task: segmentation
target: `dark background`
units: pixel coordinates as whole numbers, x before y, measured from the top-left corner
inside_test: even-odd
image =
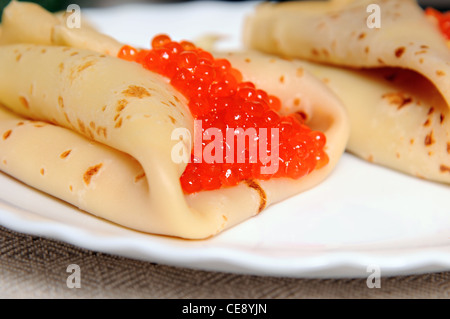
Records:
[[[109,6],[126,3],[146,3],[159,2],[157,3],[180,2],[187,2],[189,1],[175,0],[166,1],[148,0],[132,0],[128,1],[124,0],[28,0],[26,1],[38,3],[47,9],[51,11],[55,11],[64,9],[70,4],[76,3],[82,7],[100,7]],[[450,0],[417,0],[423,7],[430,6],[440,9],[450,9]],[[0,0],[0,10],[1,10],[12,0]],[[230,1],[246,1],[244,0],[227,0]],[[283,0],[279,1],[272,1],[275,2],[283,2]],[[227,1],[225,0],[216,0],[219,1]]]
[[[181,2],[187,2],[189,1],[175,0],[166,1],[146,0],[133,0],[129,1],[121,0],[26,0],[30,2],[34,2],[39,4],[48,10],[53,12],[56,11],[65,10],[69,4],[78,4],[81,8],[94,7],[103,7],[110,6],[127,3],[158,3]],[[450,0],[418,0],[419,4],[423,7],[431,6],[437,9],[442,10],[450,10]],[[3,8],[12,0],[0,0],[0,14],[3,10]],[[227,0],[230,1],[246,1],[244,0]],[[215,0],[218,1],[227,1],[225,0]],[[275,2],[284,2],[282,1],[272,1]],[[1,21],[1,14],[0,16],[0,23]]]

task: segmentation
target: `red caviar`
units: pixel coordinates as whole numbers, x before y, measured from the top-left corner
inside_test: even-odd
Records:
[[[432,8],[429,7],[425,9],[425,14],[427,15],[435,18],[442,33],[446,38],[448,40],[450,40],[450,12],[446,12],[444,13]]]
[[[308,174],[313,170],[324,166],[330,161],[324,150],[326,138],[322,132],[313,131],[304,124],[302,117],[297,114],[282,116],[277,113],[281,106],[281,101],[275,96],[255,87],[253,83],[244,81],[240,72],[226,59],[216,59],[208,52],[187,41],[175,42],[166,35],[157,35],[151,42],[152,49],[138,49],[125,45],[120,51],[117,57],[130,61],[134,61],[146,68],[169,78],[171,84],[189,100],[188,105],[195,120],[202,120],[202,135],[209,128],[216,128],[225,133],[227,129],[254,129],[265,128],[268,136],[266,151],[268,155],[272,152],[270,135],[271,129],[276,129],[279,137],[278,154],[278,169],[273,174],[261,173],[262,161],[251,158],[248,141],[244,150],[245,160],[241,164],[237,160],[227,161],[225,149],[229,146],[224,139],[222,145],[223,157],[221,161],[210,163],[200,160],[192,152],[191,159],[180,179],[184,193],[193,193],[203,190],[211,190],[235,185],[244,180],[255,179],[266,180],[273,177],[288,177],[296,179]],[[204,150],[208,143],[202,139],[202,150]],[[265,163],[266,167],[271,163]]]

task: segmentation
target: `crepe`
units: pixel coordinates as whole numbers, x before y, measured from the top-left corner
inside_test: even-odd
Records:
[[[412,0],[388,1],[342,1],[334,0],[321,2],[306,1],[277,4],[261,4],[247,19],[244,32],[244,41],[248,48],[286,57],[305,60],[304,67],[322,79],[343,101],[348,111],[351,125],[351,132],[347,150],[371,162],[386,166],[414,176],[445,183],[450,183],[450,116],[449,112],[450,92],[450,52],[445,38],[434,21],[425,15],[422,9]],[[376,12],[380,14],[379,27],[375,26]]]
[[[0,129],[0,167],[2,171],[42,191],[65,201],[87,212],[125,227],[149,233],[192,239],[209,238],[259,213],[267,206],[311,188],[325,179],[332,171],[344,150],[348,135],[348,119],[342,104],[324,84],[291,62],[255,53],[239,53],[225,54],[232,64],[242,72],[245,80],[253,81],[259,87],[279,96],[283,103],[282,114],[300,111],[307,115],[311,128],[323,131],[327,138],[326,151],[330,159],[329,164],[300,179],[280,178],[264,181],[252,180],[244,181],[237,186],[187,195],[183,193],[179,179],[187,163],[174,163],[170,152],[179,141],[170,138],[176,128],[187,128],[193,137],[193,119],[187,107],[185,98],[169,84],[166,78],[145,69],[136,63],[116,58],[112,48],[121,46],[115,40],[98,43],[104,37],[91,29],[87,32],[78,30],[79,37],[54,37],[56,28],[66,28],[41,9],[29,11],[26,4],[12,2],[16,12],[34,20],[34,15],[47,16],[50,27],[35,36],[14,37],[15,32],[22,32],[22,26],[16,26],[5,21],[0,48]],[[72,30],[62,30],[59,34],[71,34]],[[14,11],[6,8],[6,14]]]
[[[45,10],[36,3],[12,1],[9,5],[3,9],[2,24],[0,28],[0,45],[19,43],[23,43],[49,45],[60,45],[92,50],[106,54],[115,55],[123,45],[110,36],[100,33],[88,22],[82,19],[80,27],[69,27],[67,20],[70,19],[70,14],[64,13],[53,14]]]

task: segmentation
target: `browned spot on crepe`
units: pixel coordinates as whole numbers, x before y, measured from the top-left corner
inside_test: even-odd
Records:
[[[400,47],[396,49],[395,52],[395,56],[398,58],[402,57],[402,56],[404,53],[406,49],[404,48],[406,47]]]
[[[250,188],[254,189],[258,192],[260,199],[260,204],[258,209],[258,213],[259,213],[266,207],[267,201],[267,196],[265,192],[258,183],[254,180],[250,180],[245,180],[245,182]]]
[[[299,111],[295,113],[295,114],[299,116],[303,122],[306,122],[308,119],[308,114],[303,111]]]
[[[88,170],[84,173],[83,178],[84,181],[86,185],[89,185],[93,176],[97,174],[103,165],[102,163],[89,167]]]
[[[62,159],[67,158],[70,154],[72,150],[68,150],[64,151],[64,152],[60,154],[60,158]]]
[[[450,154],[450,142],[447,142],[447,153]]]
[[[134,182],[136,183],[140,180],[144,178],[146,176],[144,171],[143,173],[142,171],[142,173],[137,175],[136,177],[135,175],[135,179]]]
[[[12,130],[7,130],[3,135],[3,140],[5,140],[10,137],[10,136],[12,132]]]
[[[304,73],[304,69],[300,67],[298,68],[297,68],[296,72],[296,76],[298,77],[302,77]]]
[[[79,128],[82,133],[85,133],[86,132],[85,125],[79,118],[77,121]]]
[[[122,124],[122,120],[123,121],[121,117],[120,117],[115,125],[115,128],[120,128]]]
[[[92,61],[88,61],[82,65],[77,68],[77,70],[79,73],[92,66],[95,64],[95,61],[91,60]]]
[[[170,116],[168,116],[173,124],[177,123],[176,122],[175,118],[169,115]]]
[[[440,171],[443,173],[447,172],[450,173],[450,167],[442,164],[441,166],[440,164]]]
[[[24,97],[23,96],[19,96],[19,100],[22,105],[26,108],[29,109],[29,104],[28,100]]]
[[[445,115],[441,113],[440,116],[440,124],[442,124],[443,123],[445,119]]]
[[[45,170],[46,169],[42,168],[40,169],[40,173],[42,176],[45,175]]]
[[[64,102],[62,97],[60,95],[58,98],[58,105],[62,108],[64,108]]]
[[[116,111],[119,112],[120,112],[127,106],[128,102],[127,100],[123,99],[119,100],[118,99],[117,104]]]
[[[437,70],[436,73],[438,76],[445,76],[445,72],[441,70]]]
[[[404,94],[400,92],[395,92],[391,93],[386,93],[381,97],[387,99],[389,103],[397,106],[397,109],[400,109],[406,105],[412,102],[412,98],[407,96]]]
[[[148,91],[148,90],[143,87],[134,85],[130,85],[126,90],[122,91],[122,95],[123,94],[128,97],[136,97],[140,99],[142,98],[151,96],[151,95]]]
[[[94,139],[94,135],[90,128],[87,128],[87,133],[91,139]]]
[[[99,126],[98,128],[97,126],[97,131],[96,131],[98,135],[103,135],[105,139],[106,137],[107,139],[107,131],[106,127]]]
[[[426,135],[425,140],[424,142],[425,146],[429,146],[435,143],[435,141],[433,135],[433,131],[430,132],[430,133]]]
[[[79,74],[88,68],[92,66],[97,62],[93,60],[89,61],[88,61],[83,64],[78,66],[75,70],[75,68],[71,68],[69,78],[71,82],[73,82],[77,76],[77,72]]]
[[[67,113],[65,111],[64,114],[66,120],[70,125],[71,123],[71,122]]]
[[[23,55],[19,53],[16,57],[16,60],[17,62],[20,61],[20,60],[22,56]]]

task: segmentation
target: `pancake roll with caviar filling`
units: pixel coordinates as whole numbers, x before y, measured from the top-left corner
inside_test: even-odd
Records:
[[[129,228],[149,233],[193,239],[208,238],[257,214],[270,205],[318,185],[332,172],[345,148],[349,128],[346,113],[339,99],[322,83],[296,63],[256,53],[210,53],[187,41],[174,41],[167,35],[154,35],[149,48],[136,48],[118,42],[92,29],[69,29],[58,19],[36,5],[13,2],[5,9],[0,51],[0,170],[43,192],[63,200],[89,213]],[[27,21],[40,21],[41,31],[28,34],[22,25],[16,25],[16,15]]]

